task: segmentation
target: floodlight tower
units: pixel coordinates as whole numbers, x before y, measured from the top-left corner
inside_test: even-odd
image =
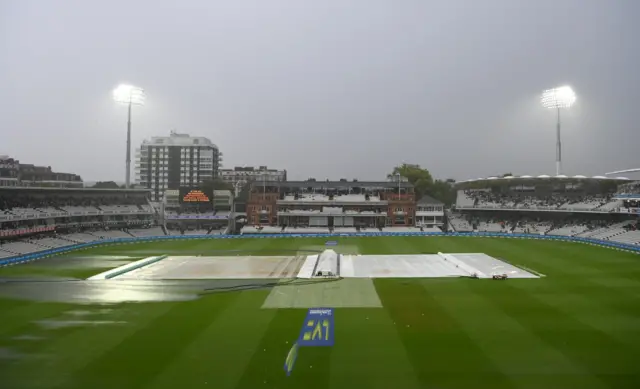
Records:
[[[126,152],[126,167],[125,186],[128,190],[130,186],[130,175],[131,153],[131,119],[132,105],[144,105],[145,94],[143,89],[135,86],[122,84],[117,87],[113,92],[113,97],[116,102],[126,104],[128,105],[127,137]]]
[[[561,135],[560,112],[560,108],[569,108],[576,102],[576,95],[570,86],[563,86],[557,88],[546,90],[542,93],[541,102],[544,108],[557,109],[557,132],[556,155],[556,175],[561,175]]]

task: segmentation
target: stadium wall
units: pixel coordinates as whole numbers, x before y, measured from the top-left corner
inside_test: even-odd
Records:
[[[200,235],[178,236],[138,237],[127,238],[105,239],[93,242],[76,244],[8,258],[0,259],[0,266],[12,265],[77,250],[81,250],[103,245],[125,244],[167,240],[206,239],[231,239],[262,238],[292,238],[301,237],[308,238],[363,237],[396,236],[421,236],[425,237],[434,236],[475,237],[491,237],[517,239],[555,240],[582,243],[606,247],[614,249],[640,253],[640,245],[634,245],[588,238],[529,234],[512,234],[485,232],[451,233],[437,232],[377,232],[361,233],[293,234],[256,234],[234,235]]]

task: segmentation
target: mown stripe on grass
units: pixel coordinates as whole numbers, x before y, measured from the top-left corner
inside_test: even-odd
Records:
[[[255,352],[277,310],[259,310],[260,306],[267,292],[262,291],[235,292],[239,295],[231,307],[223,311],[219,316],[176,356],[173,363],[169,365],[146,386],[147,389],[175,389],[177,381],[185,388],[208,387],[218,389],[230,389],[235,387]]]
[[[637,269],[640,265],[637,255],[620,252],[613,252],[605,248],[586,246],[574,243],[562,242],[534,241],[522,241],[510,239],[490,239],[486,240],[480,239],[479,243],[486,247],[491,247],[491,251],[499,253],[509,260],[509,256],[524,260],[536,270],[548,275],[556,273],[569,276],[573,278],[592,277],[602,278],[610,274],[620,278],[626,276],[630,270]],[[637,261],[632,261],[633,257]]]
[[[574,384],[589,380],[588,370],[576,363],[558,350],[542,341],[519,322],[495,306],[484,293],[485,288],[498,287],[501,283],[491,283],[487,280],[452,280],[452,282],[424,280],[420,283],[447,313],[457,321],[461,330],[468,334],[501,371],[505,374],[519,387],[523,386],[524,380],[536,382],[539,387],[546,387],[555,376],[563,376],[565,384],[571,383],[571,376],[575,379]],[[598,381],[593,387],[603,387]],[[573,384],[567,387],[578,387]]]
[[[13,388],[48,389],[59,385],[63,386],[72,374],[86,366],[104,353],[120,344],[125,339],[135,333],[166,312],[177,303],[156,303],[154,304],[124,304],[110,307],[104,312],[105,306],[73,306],[74,310],[94,311],[103,314],[75,317],[65,312],[59,312],[57,316],[50,318],[55,321],[88,320],[126,322],[125,324],[83,325],[52,329],[30,324],[27,334],[45,337],[42,341],[29,343],[28,355],[11,366],[6,378],[11,380]]]
[[[621,343],[607,334],[585,324],[563,311],[552,306],[535,296],[519,288],[515,284],[509,283],[502,287],[494,283],[495,289],[489,292],[484,287],[484,292],[488,300],[495,304],[501,310],[515,319],[544,342],[560,351],[574,362],[583,366],[593,375],[603,375],[602,377],[619,374],[637,374],[638,350]],[[612,387],[615,380],[605,382]]]
[[[299,349],[297,361],[291,376],[287,377],[283,368],[286,357],[292,345],[298,338],[307,310],[295,309],[281,309],[272,311],[276,312],[241,378],[236,386],[237,389],[274,388],[282,389],[286,388],[325,389],[329,387],[332,347],[303,347]]]
[[[511,242],[505,242],[503,249],[508,249],[512,254],[529,262],[537,261],[553,268],[549,275],[552,279],[537,280],[530,282],[518,281],[518,286],[532,293],[550,293],[555,295],[560,292],[564,295],[570,293],[604,299],[611,308],[617,307],[629,314],[628,305],[640,305],[640,280],[630,279],[627,271],[629,267],[625,265],[608,264],[606,259],[590,250],[573,250],[584,248],[576,245],[552,247],[545,247],[540,250],[532,251]],[[588,267],[587,263],[593,265],[600,262],[600,269]],[[608,282],[603,282],[603,277],[607,277]]]
[[[491,382],[492,388],[513,388],[512,383],[488,357],[480,346],[461,328],[461,324],[444,309],[438,303],[422,286],[420,280],[376,279],[376,288],[385,308],[396,325],[399,336],[405,347],[422,386],[426,387],[460,389],[473,387],[479,382]],[[461,375],[461,368],[466,372]]]
[[[171,364],[181,351],[199,336],[201,332],[211,325],[223,311],[233,305],[239,294],[235,293],[223,293],[209,298],[178,303],[172,306],[170,310],[133,334],[123,339],[121,343],[91,362],[83,369],[75,373],[68,382],[59,389],[84,388],[105,389],[116,388],[123,389],[143,387]]]
[[[66,310],[72,309],[75,305],[64,303],[52,303],[18,300],[2,299],[0,302],[1,317],[0,324],[0,338],[8,336],[15,335],[30,325],[33,321],[46,319],[57,315]]]
[[[351,389],[355,388],[386,389],[392,388],[413,389],[422,388],[407,354],[404,345],[399,338],[394,324],[386,310],[373,308],[362,308],[360,309],[337,309],[336,314],[335,332],[336,344],[331,355],[331,371],[330,388],[335,389]]]

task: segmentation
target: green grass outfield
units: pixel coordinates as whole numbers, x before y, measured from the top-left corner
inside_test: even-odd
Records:
[[[286,377],[282,367],[292,342],[298,337],[306,309],[260,309],[270,292],[269,288],[205,295],[194,301],[100,305],[25,301],[0,297],[0,387],[5,389],[26,388],[88,389],[263,388],[376,388],[393,389],[506,388],[541,389],[640,388],[640,255],[576,243],[536,240],[458,237],[369,237],[361,238],[338,238],[339,245],[364,254],[456,252],[482,252],[543,273],[546,278],[498,281],[465,279],[378,279],[373,282],[383,308],[336,309],[334,348],[301,348],[292,376]],[[219,250],[242,250],[268,253],[321,246],[326,239],[286,238],[278,239],[255,239],[168,241],[94,248],[28,264],[0,269],[0,278],[32,276],[87,277],[91,269],[75,267],[82,259],[100,255],[130,256],[132,260],[156,254],[200,253],[213,256]],[[53,329],[36,323],[43,320],[79,319],[72,312],[90,314],[92,319],[118,323]],[[105,271],[103,263],[94,273]]]

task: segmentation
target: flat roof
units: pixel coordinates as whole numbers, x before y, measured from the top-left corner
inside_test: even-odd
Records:
[[[333,188],[338,189],[342,188],[363,187],[388,188],[413,188],[413,185],[407,182],[373,181],[306,181],[295,181],[273,182],[266,181],[265,186],[288,188],[295,188],[299,187],[312,188]],[[254,187],[259,187],[264,184],[261,180],[251,182]]]
[[[528,182],[535,183],[546,182],[550,183],[559,182],[607,182],[622,183],[633,181],[626,177],[615,177],[595,176],[589,177],[582,175],[567,176],[563,175],[556,176],[542,175],[534,176],[526,175],[520,176],[492,177],[472,179],[461,181],[455,183],[456,186],[463,186],[477,184],[493,183],[501,185],[505,184],[514,183],[522,184]]]
[[[218,147],[207,138],[200,136],[193,136],[186,134],[172,132],[169,136],[155,136],[143,141],[142,146],[208,146],[216,148]]]

